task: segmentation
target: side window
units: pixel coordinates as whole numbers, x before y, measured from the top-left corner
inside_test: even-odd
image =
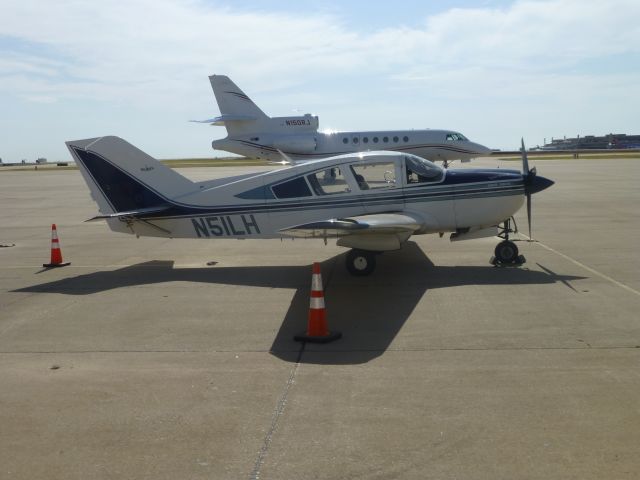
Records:
[[[447,134],[446,136],[446,140],[449,141],[453,141],[454,139],[452,134]]]
[[[384,138],[383,136],[383,142],[386,143],[390,140],[389,139],[386,135]]]
[[[339,168],[333,168],[317,172],[307,176],[309,182],[316,195],[329,195],[350,192],[350,188],[341,171]]]
[[[380,163],[364,165],[351,165],[352,171],[360,189],[363,190],[389,188],[394,187],[396,182],[395,165],[392,161],[388,163]]]
[[[280,199],[289,198],[307,197],[312,195],[308,185],[303,177],[299,177],[292,180],[273,186],[272,190],[275,196]]]
[[[343,143],[346,144],[348,143],[348,138],[344,137],[346,138],[343,138]]]
[[[378,137],[373,137],[373,141],[374,143],[378,143]]]

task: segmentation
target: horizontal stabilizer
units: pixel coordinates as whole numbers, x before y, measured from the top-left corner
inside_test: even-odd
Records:
[[[201,120],[190,120],[190,122],[199,123],[204,123],[209,124],[213,126],[225,126],[227,122],[233,122],[252,121],[257,120],[257,117],[251,115],[227,114],[223,115],[209,119]]]
[[[85,221],[88,222],[100,220],[104,220],[116,218],[132,218],[132,219],[144,217],[149,214],[161,212],[168,210],[172,206],[168,205],[152,207],[135,210],[121,212],[103,215],[98,215]]]

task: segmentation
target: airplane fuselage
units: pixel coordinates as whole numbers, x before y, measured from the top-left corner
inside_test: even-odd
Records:
[[[522,206],[524,199],[523,177],[519,172],[501,169],[442,169],[442,177],[433,182],[409,183],[404,154],[394,152],[371,152],[310,162],[269,172],[224,179],[198,183],[194,192],[171,199],[171,207],[165,211],[145,216],[145,222],[126,223],[119,219],[108,219],[111,229],[144,236],[215,239],[279,238],[287,237],[286,229],[298,224],[306,224],[331,218],[343,218],[392,212],[407,214],[418,219],[422,227],[413,234],[423,234],[484,228],[498,224],[511,216]],[[357,170],[371,177],[367,190],[357,181]],[[331,188],[331,193],[319,193],[309,181],[315,177],[322,185],[316,188]],[[327,174],[333,170],[339,172],[335,179]],[[404,239],[397,236],[393,241],[399,245]]]
[[[399,130],[393,131],[342,132],[307,132],[259,133],[232,135],[220,140],[213,140],[212,145],[213,149],[224,150],[245,156],[277,160],[281,159],[280,150],[289,157],[297,161],[313,160],[351,153],[378,150],[390,150],[413,154],[434,161],[467,160],[489,154],[491,150],[481,145],[470,141],[460,133],[446,130]],[[291,125],[295,128],[300,128],[299,124]]]

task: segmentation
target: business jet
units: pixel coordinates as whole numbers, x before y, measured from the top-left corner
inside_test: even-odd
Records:
[[[213,149],[226,151],[245,156],[262,158],[274,161],[289,159],[296,161],[305,161],[351,153],[374,150],[390,150],[413,154],[434,161],[443,161],[446,167],[453,160],[467,161],[473,158],[490,154],[491,150],[484,146],[470,141],[460,132],[445,130],[413,130],[322,133],[318,131],[319,118],[310,114],[287,117],[269,117],[241,90],[227,76],[215,75],[209,77],[221,114],[216,118],[191,121],[225,127],[228,134],[226,138],[212,141]]]
[[[531,195],[551,186],[554,182],[536,174],[535,168],[529,169],[523,143],[522,171],[498,169],[446,169],[432,162],[408,153],[381,151],[354,153],[293,165],[267,172],[249,174],[194,183],[117,136],[108,136],[67,142],[67,146],[91,192],[101,214],[89,220],[106,220],[111,230],[141,236],[206,239],[235,238],[267,239],[289,237],[337,239],[337,245],[353,249],[346,255],[346,267],[352,275],[363,276],[374,272],[377,253],[398,250],[413,235],[451,232],[451,241],[498,235],[503,239],[495,249],[496,263],[504,265],[523,263],[516,244],[508,238],[514,231],[510,218],[521,208],[526,198],[528,220],[531,227]],[[333,168],[337,174],[330,178],[323,173]]]

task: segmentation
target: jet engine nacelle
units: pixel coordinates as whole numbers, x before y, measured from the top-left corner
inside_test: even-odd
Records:
[[[272,146],[287,153],[310,153],[316,150],[317,144],[317,140],[315,136],[311,135],[290,135],[288,136],[278,137],[273,140]]]

